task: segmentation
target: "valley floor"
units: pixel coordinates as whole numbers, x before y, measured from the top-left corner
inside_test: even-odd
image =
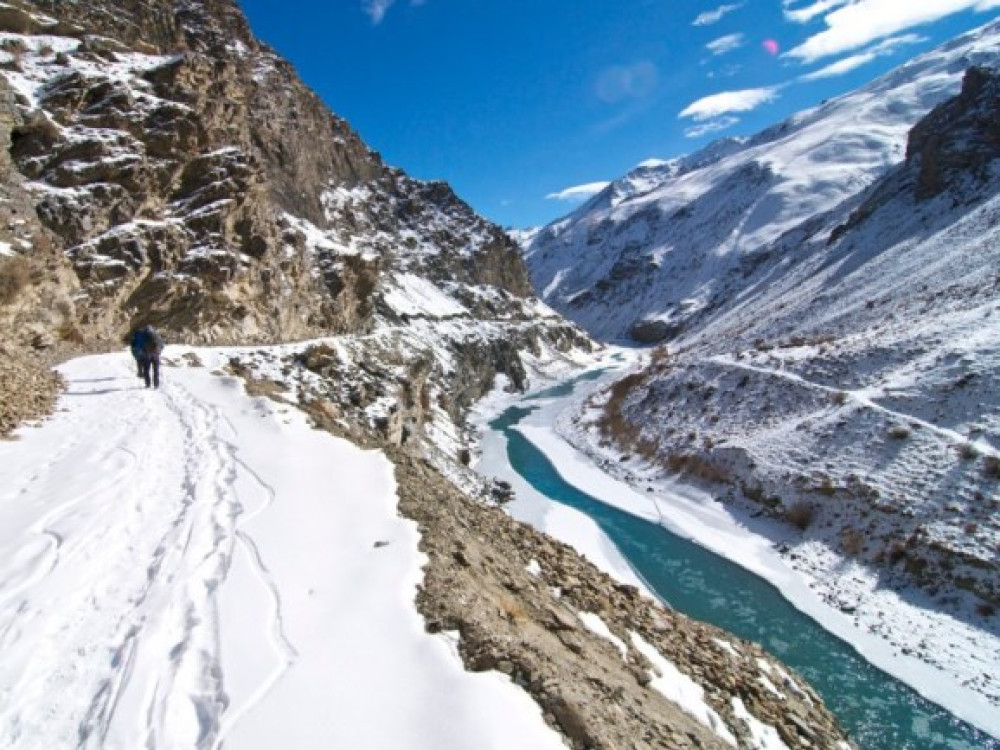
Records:
[[[917,591],[894,591],[882,587],[872,573],[856,563],[841,558],[825,546],[797,547],[795,561],[780,555],[773,540],[789,532],[765,526],[749,512],[717,502],[712,496],[684,485],[613,450],[597,445],[593,435],[573,417],[594,386],[579,387],[572,398],[535,401],[542,407],[516,428],[549,458],[566,481],[603,502],[662,525],[674,533],[694,541],[775,584],[794,605],[853,646],[870,662],[894,675],[962,719],[1000,738],[1000,634],[979,629],[937,611]],[[511,469],[501,436],[484,428],[486,422],[513,402],[512,398],[498,395],[480,409],[479,421],[484,434],[483,455],[478,468],[482,473],[510,480],[517,494],[511,513],[579,549],[595,564],[626,581],[635,582],[635,573],[593,521],[579,512],[546,499]],[[856,607],[848,615],[839,604],[848,599]]]
[[[24,750],[59,748],[277,748],[281,747],[434,748],[563,748],[561,736],[547,727],[536,703],[498,672],[468,673],[448,635],[428,635],[413,603],[423,564],[415,523],[399,518],[392,466],[386,457],[310,428],[303,413],[264,398],[248,398],[238,380],[217,370],[229,359],[223,350],[200,350],[175,358],[159,391],[143,388],[126,353],[76,359],[59,368],[68,385],[54,416],[0,444],[0,748]]]

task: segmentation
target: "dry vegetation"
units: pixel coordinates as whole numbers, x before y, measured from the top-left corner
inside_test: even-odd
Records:
[[[31,269],[29,261],[24,256],[11,256],[0,259],[0,305],[7,305],[12,304],[31,281]]]
[[[815,506],[805,501],[801,501],[794,504],[785,511],[785,520],[801,530],[807,529],[812,523],[815,518],[816,510]]]

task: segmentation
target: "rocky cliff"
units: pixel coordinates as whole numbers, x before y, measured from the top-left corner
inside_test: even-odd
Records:
[[[479,218],[444,185],[419,183],[390,168],[300,82],[290,66],[254,39],[236,5],[227,2],[93,3],[36,3],[5,6],[2,16],[7,134],[22,201],[34,205],[43,230],[64,251],[72,270],[73,319],[84,337],[115,337],[136,320],[150,320],[175,337],[211,342],[270,341],[371,328],[381,283],[397,271],[413,271],[466,287],[486,286],[519,298],[530,296],[530,288],[514,247],[500,230]],[[37,244],[34,227],[11,231],[10,241]]]
[[[9,146],[0,158],[5,201],[0,209],[0,278],[6,291],[0,302],[0,322],[10,333],[3,345],[50,360],[61,352],[119,345],[123,335],[139,321],[155,323],[173,341],[225,343],[272,342],[372,329],[377,320],[401,321],[412,316],[436,317],[441,309],[396,311],[392,303],[415,277],[429,279],[450,318],[523,320],[539,318],[527,275],[515,246],[500,229],[479,217],[444,184],[419,182],[386,165],[300,81],[290,65],[256,40],[234,2],[164,2],[25,2],[0,4],[0,136]],[[564,345],[585,340],[550,315],[534,336],[552,334]],[[490,359],[521,379],[517,351]],[[499,327],[493,347],[507,348],[508,334]]]

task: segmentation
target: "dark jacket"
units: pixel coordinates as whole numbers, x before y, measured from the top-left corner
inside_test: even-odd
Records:
[[[159,357],[165,345],[163,338],[150,326],[145,326],[135,331],[134,331],[131,337],[130,345],[133,356],[137,359],[141,359],[145,358],[152,359]]]

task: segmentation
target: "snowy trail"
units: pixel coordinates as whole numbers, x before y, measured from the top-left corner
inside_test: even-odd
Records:
[[[14,442],[0,443],[0,748],[200,749],[350,746],[372,748],[563,747],[526,694],[498,673],[466,674],[449,639],[426,634],[413,603],[422,563],[415,525],[398,517],[392,468],[385,457],[310,429],[299,411],[245,395],[236,379],[211,373],[231,355],[208,350],[198,352],[208,367],[166,368],[161,391],[143,389],[126,354],[84,358],[60,367],[69,384],[57,413],[40,427],[23,429]]]
[[[782,369],[754,365],[737,361],[731,354],[707,357],[705,361],[746,371],[754,372],[785,380],[800,386],[834,395],[839,394],[863,407],[882,414],[899,423],[908,423],[924,429],[951,444],[964,445],[975,445],[977,450],[984,455],[1000,456],[1000,453],[983,441],[970,440],[967,436],[912,415],[893,410],[880,404],[875,400],[883,395],[882,389],[844,390],[813,382],[797,374],[788,372]]]

